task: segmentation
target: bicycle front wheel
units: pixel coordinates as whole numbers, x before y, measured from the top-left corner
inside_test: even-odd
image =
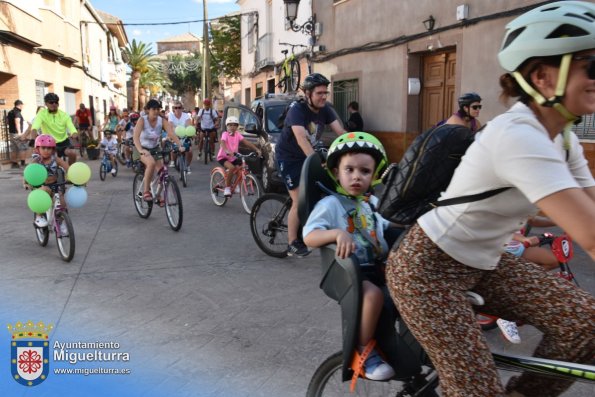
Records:
[[[100,165],[99,176],[100,174],[100,178],[103,182],[105,180],[107,173],[107,169],[105,164],[102,160],[102,162]]]
[[[135,208],[137,212],[140,217],[145,219],[149,217],[152,211],[153,203],[152,201],[148,202],[144,200],[143,196],[144,190],[143,182],[144,182],[144,173],[136,173],[133,183],[133,197]]]
[[[75,252],[75,239],[73,226],[67,212],[61,211],[56,213],[55,217],[56,227],[55,233],[56,235],[56,240],[59,252],[62,259],[67,262],[71,261]]]
[[[167,180],[164,183],[164,196],[166,216],[170,227],[175,231],[179,231],[182,225],[183,217],[183,208],[181,195],[177,184],[173,176],[169,176]]]
[[[178,156],[178,166],[180,173],[180,179],[182,182],[183,187],[187,187],[187,169],[186,165],[185,154],[181,152]]]
[[[210,133],[205,133],[205,137],[203,141],[204,163],[205,164],[207,164],[209,162],[210,150],[210,138],[208,138],[208,134]]]
[[[221,168],[216,168],[211,172],[210,185],[210,191],[212,199],[215,205],[222,206],[226,203],[228,198],[224,196],[225,180],[225,174]]]
[[[290,92],[295,92],[298,90],[301,76],[300,66],[298,61],[296,59],[292,59],[290,62],[290,78],[286,81],[288,81],[290,86],[289,89]]]
[[[125,151],[126,145],[122,143],[119,143],[117,149],[117,153],[116,158],[118,162],[120,162],[121,165],[125,165],[126,164]]]
[[[291,204],[291,200],[287,197],[280,194],[270,193],[258,198],[252,207],[250,218],[251,231],[254,239],[260,249],[268,255],[279,258],[283,258],[287,256],[288,241],[288,234],[287,217]]]
[[[48,226],[44,227],[38,227],[34,225],[36,236],[36,238],[40,246],[46,246],[48,242],[49,238],[49,230]]]
[[[244,181],[240,185],[240,194],[243,207],[246,212],[250,215],[253,206],[256,201],[263,193],[264,189],[261,183],[255,176],[251,174],[247,174]]]
[[[350,392],[350,380],[343,383],[342,376],[342,352],[337,352],[326,359],[316,370],[311,380],[307,390],[306,397],[331,397],[342,396],[346,397],[355,395],[360,396],[369,396],[436,397],[438,396],[435,390],[436,385],[428,385],[426,390],[421,391],[428,382],[421,377],[414,381],[404,382],[395,380],[383,381],[374,381],[363,378],[359,378],[356,384],[355,393]]]

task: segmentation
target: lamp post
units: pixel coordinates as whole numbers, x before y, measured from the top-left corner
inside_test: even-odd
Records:
[[[296,25],[295,21],[297,17],[298,8],[300,0],[284,0],[285,8],[285,12],[286,18],[289,23],[291,30],[295,32],[301,32],[307,35],[312,35],[314,31],[315,23],[315,17],[311,17],[305,22],[301,25]]]

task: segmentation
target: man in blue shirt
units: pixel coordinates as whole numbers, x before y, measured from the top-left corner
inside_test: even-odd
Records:
[[[327,103],[329,79],[318,73],[313,73],[305,78],[302,86],[305,96],[305,101],[297,101],[293,103],[287,113],[280,139],[275,149],[278,168],[284,180],[292,201],[292,206],[288,215],[288,255],[302,257],[308,255],[309,251],[298,234],[299,225],[298,210],[298,189],[302,166],[307,156],[314,152],[313,145],[322,135],[325,125],[329,125],[336,134],[340,135],[346,132],[331,106]]]

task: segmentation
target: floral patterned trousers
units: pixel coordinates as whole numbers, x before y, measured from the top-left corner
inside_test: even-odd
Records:
[[[386,274],[389,290],[401,315],[434,364],[438,372],[443,397],[483,397],[502,396],[504,391],[484,335],[475,318],[475,314],[466,297],[466,291],[471,290],[483,296],[486,302],[481,311],[511,320],[518,320],[534,326],[543,333],[543,338],[533,354],[537,357],[587,364],[595,355],[595,299],[589,294],[563,279],[547,273],[538,266],[510,254],[504,253],[495,270],[481,270],[464,265],[454,260],[433,243],[419,226],[415,225],[409,231],[398,248],[390,252]],[[506,392],[514,390],[526,396],[558,396],[571,385],[571,381],[546,379],[529,373],[509,381]]]

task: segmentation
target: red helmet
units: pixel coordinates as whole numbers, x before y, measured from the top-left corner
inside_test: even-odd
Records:
[[[133,113],[130,115],[130,119],[133,121],[137,121],[140,117],[141,116],[137,113]]]
[[[44,134],[43,135],[39,135],[35,140],[35,148],[42,147],[51,147],[55,148],[56,146],[56,142],[54,138],[50,135]]]
[[[116,106],[112,105],[111,107],[110,105],[110,111],[115,110],[117,110]]]
[[[204,105],[211,105],[211,100],[207,98],[208,99],[204,99],[203,102]]]

